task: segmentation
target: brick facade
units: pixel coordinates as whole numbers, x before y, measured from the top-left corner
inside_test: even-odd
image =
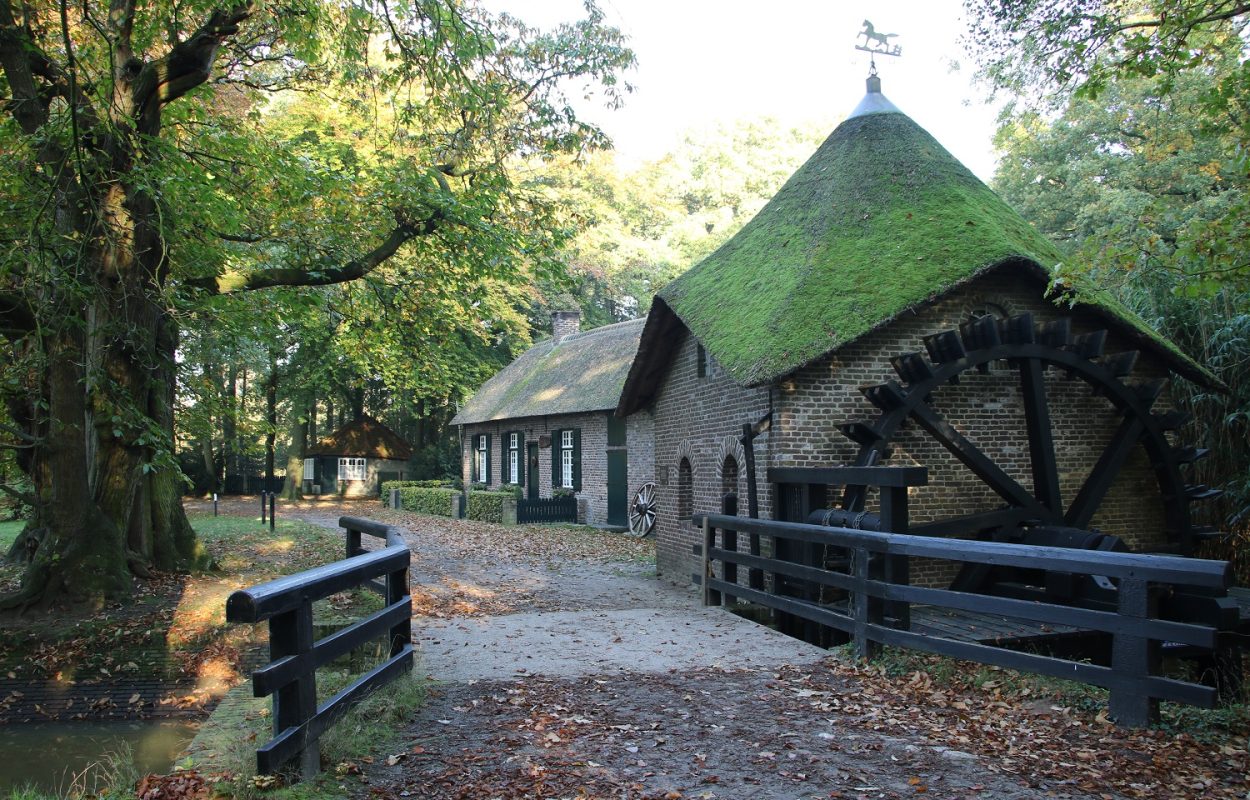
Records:
[[[693,513],[719,510],[724,460],[742,426],[773,410],[773,427],[755,443],[761,518],[772,518],[778,499],[765,479],[769,467],[819,467],[854,463],[858,447],[838,431],[838,424],[856,420],[873,421],[879,414],[858,389],[896,378],[889,357],[924,350],[923,336],[957,327],[976,313],[1017,314],[1031,311],[1038,322],[1072,316],[1074,334],[1107,327],[1094,317],[1057,308],[1042,298],[1040,285],[990,274],[808,366],[770,387],[739,387],[709,359],[706,377],[698,377],[698,345],[688,333],[675,348],[672,363],[655,399],[655,467],[659,485],[658,560],[660,573],[680,584],[699,568],[690,548],[699,535],[677,519],[677,475],[682,458],[691,462]],[[934,392],[932,406],[1027,490],[1033,488],[1019,377],[1007,364],[996,364],[988,375],[973,373]],[[1092,396],[1088,384],[1049,369],[1045,375],[1063,500],[1070,503],[1120,420],[1106,399]],[[1000,508],[1005,502],[918,426],[906,424],[892,443],[892,464],[918,463],[929,468],[929,485],[910,492],[911,520],[915,524]],[[1162,496],[1144,450],[1139,447],[1121,472],[1093,520],[1092,527],[1123,537],[1135,549],[1149,549],[1164,542]],[[913,566],[918,583],[941,584],[951,579],[954,565],[922,563]],[[1132,378],[1165,377],[1166,371],[1157,359],[1143,352]],[[1112,333],[1107,340],[1107,353],[1135,349]],[[739,456],[739,485],[746,480]],[[1155,408],[1167,407],[1166,394]]]
[[[538,479],[539,497],[552,497],[552,433],[559,430],[579,429],[581,442],[581,489],[577,494],[579,501],[579,521],[588,524],[607,524],[607,484],[608,418],[612,411],[600,411],[575,414],[525,418],[464,425],[462,433],[462,474],[466,484],[472,480],[472,443],[476,434],[490,434],[490,488],[495,489],[502,485],[506,452],[505,435],[510,432],[522,432],[526,445],[538,442]],[[641,484],[652,481],[654,461],[653,446],[654,440],[652,415],[645,410],[626,418],[627,480],[627,501]]]

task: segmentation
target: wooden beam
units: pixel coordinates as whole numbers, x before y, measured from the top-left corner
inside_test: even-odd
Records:
[[[1021,381],[1035,497],[1057,517],[1063,511],[1058,474],[1043,366],[1039,359],[1021,359],[1019,366]]]

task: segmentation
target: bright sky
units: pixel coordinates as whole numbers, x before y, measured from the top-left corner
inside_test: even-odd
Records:
[[[890,43],[902,46],[902,58],[876,58],[885,96],[927,130],[983,180],[990,180],[996,163],[991,144],[996,110],[984,104],[985,90],[971,86],[972,63],[958,42],[963,30],[960,0],[875,0],[871,2],[821,0],[599,0],[609,22],[624,30],[638,58],[638,68],[627,78],[637,88],[620,111],[610,112],[599,106],[583,106],[579,111],[602,126],[615,141],[619,162],[628,167],[670,151],[684,132],[739,118],[773,116],[786,126],[812,121],[826,122],[831,130],[864,96],[869,56],[853,49],[865,19],[871,20],[878,32],[899,34]],[[545,27],[581,16],[581,0],[485,0],[491,9],[510,12],[534,26]]]

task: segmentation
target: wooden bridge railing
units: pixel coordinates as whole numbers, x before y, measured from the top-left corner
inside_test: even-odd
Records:
[[[256,697],[272,696],[273,738],[256,751],[258,774],[272,774],[298,756],[301,774],[308,779],[319,771],[319,738],[343,712],[374,690],[411,670],[413,659],[408,571],[411,553],[398,532],[376,522],[344,516],[338,522],[347,532],[347,559],[232,593],[226,604],[227,621],[239,623],[269,622],[270,663],[253,673],[253,690]],[[320,640],[314,640],[313,602],[361,585],[379,586],[373,579],[383,575],[386,607]],[[381,635],[389,639],[389,657],[322,704],[317,703],[316,669]],[[359,541],[362,533],[386,539],[387,547],[363,553]]]
[[[1206,649],[1216,649],[1218,630],[1212,626],[1159,619],[1156,615],[1158,595],[1172,587],[1227,588],[1231,576],[1228,562],[1116,552],[1093,551],[874,532],[719,515],[696,516],[692,524],[703,529],[703,576],[704,604],[731,604],[738,598],[848,633],[859,655],[870,658],[881,643],[1088,683],[1110,689],[1110,714],[1120,725],[1143,726],[1157,718],[1158,699],[1214,707],[1217,695],[1215,688],[1161,676],[1160,642],[1175,642]],[[1118,580],[1118,609],[1106,611],[909,585],[889,577],[886,565],[895,557],[923,557],[962,562],[1109,577]],[[1112,635],[1112,664],[1108,667],[908,631],[908,605],[920,604],[1100,631]],[[753,555],[717,546],[717,533],[734,544],[738,532],[840,548],[850,553],[850,572],[841,572]],[[783,576],[845,591],[850,599],[845,609],[778,594],[767,588],[752,588],[737,581],[738,566],[772,575],[772,586]]]

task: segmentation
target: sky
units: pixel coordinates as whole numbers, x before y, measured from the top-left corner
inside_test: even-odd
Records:
[[[626,79],[636,87],[620,111],[578,101],[578,112],[605,129],[615,142],[618,161],[626,169],[672,150],[684,132],[742,118],[774,117],[785,126],[814,122],[825,123],[830,130],[856,105],[865,92],[869,55],[854,49],[866,18],[881,32],[899,34],[889,41],[902,47],[901,57],[876,57],[885,96],[924,128],[983,180],[991,179],[996,161],[991,145],[996,109],[985,104],[986,90],[972,85],[973,66],[960,41],[963,29],[960,0],[878,0],[869,3],[832,0],[598,0],[608,22],[624,31],[639,63]],[[581,0],[485,0],[488,8],[513,14],[531,25],[546,27],[582,16]]]

